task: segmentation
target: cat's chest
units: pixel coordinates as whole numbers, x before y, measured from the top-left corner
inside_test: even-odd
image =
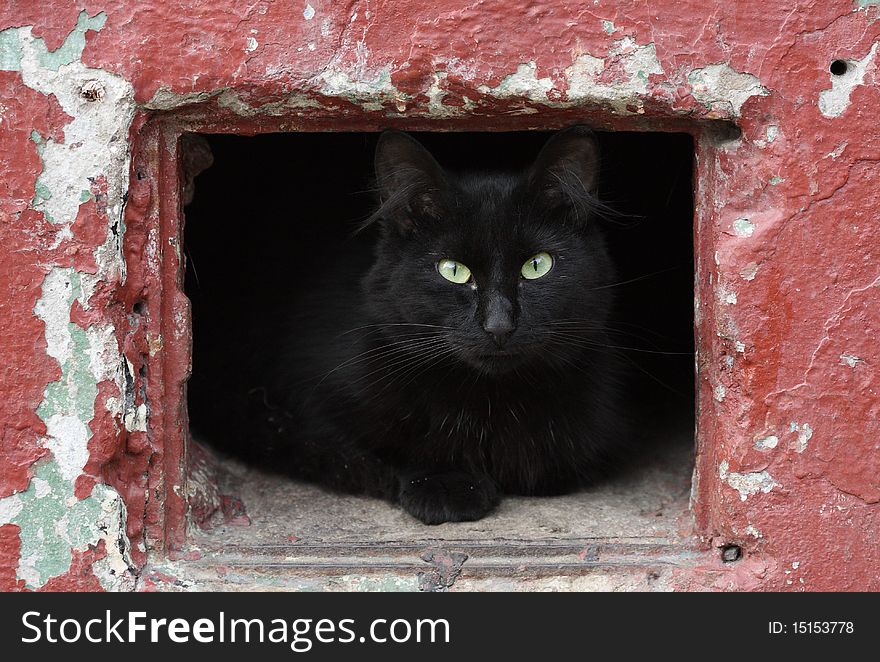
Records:
[[[534,444],[538,440],[553,441],[556,437],[585,426],[590,414],[586,395],[578,390],[563,391],[547,387],[540,389],[505,388],[494,385],[471,384],[460,388],[442,388],[423,385],[406,393],[399,394],[386,421],[398,429],[413,435],[435,439],[468,439],[488,442],[494,439],[505,439],[508,444],[517,441]]]

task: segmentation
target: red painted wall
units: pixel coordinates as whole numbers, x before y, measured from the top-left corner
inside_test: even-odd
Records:
[[[188,128],[231,131],[414,128],[442,129],[555,127],[579,120],[608,128],[690,130],[698,140],[697,216],[700,440],[694,495],[697,534],[706,551],[705,562],[678,574],[680,589],[880,590],[878,568],[880,305],[880,140],[878,136],[880,9],[874,0],[763,2],[491,2],[232,2],[220,0],[66,1],[47,3],[13,0],[0,8],[0,380],[0,589],[108,587],[105,564],[113,560],[100,533],[70,533],[68,554],[43,559],[34,548],[42,501],[109,508],[118,492],[128,509],[119,539],[131,546],[121,560],[137,567],[167,541],[180,544],[185,503],[174,488],[182,473],[180,385],[188,366],[186,303],[176,291],[175,201],[156,197],[176,186],[176,146],[166,138]],[[85,290],[65,303],[49,290],[58,274],[84,280]],[[721,566],[715,545],[741,543],[745,560]],[[97,358],[85,366],[63,347],[65,337],[87,345]],[[740,126],[742,137],[718,136],[721,120]],[[828,72],[836,58],[849,63],[842,77]]]

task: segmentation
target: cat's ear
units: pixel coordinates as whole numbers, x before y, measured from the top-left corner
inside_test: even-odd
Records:
[[[428,151],[416,140],[403,132],[390,130],[382,133],[376,148],[375,161],[375,171],[380,197],[381,206],[378,213],[381,220],[394,222],[400,230],[410,230],[420,219],[439,217],[445,180],[442,168]]]
[[[546,143],[529,172],[529,185],[550,204],[554,206],[568,204],[579,206],[583,202],[594,198],[598,185],[598,148],[594,134],[590,129],[582,126],[575,126],[557,133]]]

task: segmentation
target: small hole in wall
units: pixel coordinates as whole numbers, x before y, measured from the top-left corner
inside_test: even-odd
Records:
[[[841,76],[845,74],[848,70],[848,66],[845,60],[838,59],[831,62],[829,69],[832,74],[836,76]]]
[[[385,236],[376,225],[354,232],[377,205],[373,167],[377,134],[333,133],[272,134],[253,137],[206,135],[215,163],[197,177],[185,221],[186,271],[185,290],[192,303],[193,363],[187,390],[192,450],[200,443],[213,447],[219,493],[242,501],[251,525],[242,529],[221,507],[195,536],[197,544],[218,548],[233,544],[255,549],[262,545],[290,546],[292,555],[301,544],[378,545],[390,540],[415,544],[427,539],[528,541],[569,540],[575,557],[585,548],[582,540],[677,540],[675,518],[686,515],[693,446],[693,139],[684,133],[599,133],[600,168],[599,197],[610,209],[594,219],[617,266],[606,288],[615,294],[615,317],[604,350],[619,350],[637,400],[627,417],[652,423],[638,427],[639,447],[607,481],[551,499],[507,496],[501,509],[476,522],[455,522],[432,529],[385,501],[346,494],[347,484],[332,492],[297,478],[296,456],[286,459],[286,443],[324,429],[324,412],[347,393],[349,383],[335,377],[357,361],[374,361],[375,352],[338,358],[331,346],[314,376],[295,373],[299,348],[321,345],[308,324],[319,315],[340,327],[327,336],[346,339],[374,332],[358,321],[360,292],[367,291],[359,277],[375,266],[383,276],[398,268],[391,256],[377,262],[376,245]],[[413,135],[448,172],[475,179],[480,171],[525,173],[554,132],[421,133]],[[351,393],[384,397],[396,384],[409,388],[430,366],[391,352],[388,370],[369,363]],[[413,285],[446,302],[445,284],[426,277]],[[329,483],[339,482],[350,465],[328,461],[323,468]],[[436,383],[467,368],[450,360],[436,368]],[[506,415],[510,422],[543,415],[539,409],[527,405]],[[424,410],[400,411],[393,425],[406,425]],[[593,310],[584,308],[575,321],[591,326]],[[420,246],[394,244],[402,259]],[[359,434],[367,424],[351,415],[351,431]],[[438,390],[437,408],[457,394]],[[273,463],[262,458],[263,448],[284,458]],[[286,371],[278,379],[273,371],[282,362]],[[453,409],[449,421],[456,421],[463,409]],[[335,279],[342,284],[334,291],[325,286]],[[278,445],[261,444],[262,434]],[[722,134],[740,133],[732,124]],[[497,404],[486,415],[498,415]]]
[[[132,309],[135,314],[140,315],[144,315],[146,312],[146,302],[143,300],[139,300],[135,302]]]
[[[739,560],[742,556],[742,550],[740,546],[734,544],[723,546],[721,553],[723,563],[731,563]]]

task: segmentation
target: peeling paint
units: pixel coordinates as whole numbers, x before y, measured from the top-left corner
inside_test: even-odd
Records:
[[[405,100],[406,96],[396,89],[391,80],[391,67],[386,65],[373,74],[368,74],[364,71],[352,72],[341,69],[331,68],[321,75],[322,86],[320,91],[329,97],[338,97],[361,103],[365,109],[371,109],[366,104],[375,104],[372,109],[380,111],[384,102],[396,102]]]
[[[729,463],[725,460],[719,464],[719,477],[723,481],[739,492],[741,501],[746,501],[748,497],[759,493],[768,493],[775,487],[782,487],[767,471],[741,473],[729,471]]]
[[[737,236],[746,238],[751,237],[754,231],[755,227],[754,223],[749,218],[739,218],[734,221],[733,226],[735,232]]]
[[[762,532],[754,526],[750,524],[746,527],[745,531],[746,535],[752,536],[757,539],[763,538]]]
[[[20,526],[21,558],[17,574],[31,588],[38,588],[54,577],[69,571],[73,550],[83,551],[103,540],[106,556],[92,567],[105,589],[131,584],[129,544],[125,535],[125,508],[118,494],[107,486],[97,485],[85,499],[75,497],[74,486],[89,458],[90,422],[94,417],[98,383],[111,379],[121,390],[124,379],[114,329],[108,322],[82,328],[70,320],[75,302],[84,311],[100,283],[125,277],[121,249],[123,195],[126,189],[129,157],[128,130],[134,114],[133,88],[122,78],[99,69],[90,68],[80,63],[87,30],[102,30],[107,15],[80,13],[74,28],[55,51],[49,51],[43,39],[34,37],[30,25],[0,31],[0,63],[3,69],[18,71],[25,86],[56,100],[69,120],[64,126],[64,141],[31,132],[43,167],[36,181],[32,207],[60,229],[54,242],[71,241],[81,205],[95,200],[90,191],[100,180],[107,189],[101,193],[108,221],[120,224],[93,253],[98,273],[86,273],[74,267],[49,267],[42,284],[42,294],[32,312],[45,324],[46,353],[60,365],[60,379],[48,384],[37,413],[45,422],[46,433],[41,443],[52,452],[35,466],[29,489],[0,501],[3,520]]]
[[[758,272],[759,268],[758,264],[751,262],[741,269],[739,273],[742,278],[747,281],[752,281],[756,276]]]
[[[765,138],[756,140],[755,143],[759,148],[765,148],[776,140],[779,134],[779,127],[776,125],[769,125],[765,131]]]
[[[738,117],[745,102],[753,96],[765,96],[769,93],[761,84],[758,78],[751,74],[737,72],[726,64],[713,64],[708,66],[693,70],[688,77],[694,98],[708,107],[729,113],[734,117]]]
[[[863,84],[865,74],[872,63],[879,44],[875,42],[866,56],[860,60],[845,60],[847,67],[846,72],[839,76],[829,72],[831,87],[820,92],[818,102],[818,106],[822,115],[829,118],[839,117],[849,105],[851,94],[854,88]]]
[[[777,446],[779,441],[778,437],[774,435],[771,435],[766,437],[760,438],[756,440],[753,445],[755,449],[762,450],[768,450],[773,449]]]
[[[42,39],[32,39],[30,26],[9,29],[0,33],[0,70],[23,71],[24,43],[31,42],[33,46],[32,54],[38,67],[57,72],[61,66],[70,64],[80,59],[85,46],[85,35],[88,30],[101,30],[106,22],[106,15],[102,11],[91,17],[83,10],[78,17],[76,25],[61,45],[53,51],[49,51]]]
[[[523,98],[538,102],[547,100],[547,94],[553,87],[553,81],[549,77],[538,78],[536,74],[537,68],[535,61],[519,64],[515,72],[504,77],[496,87],[490,88],[484,85],[477,88],[481,92],[501,99],[512,98]]]
[[[850,354],[845,353],[840,355],[841,363],[847,364],[850,368],[854,368],[857,364],[865,362],[860,357]]]
[[[797,434],[796,439],[793,445],[793,450],[797,453],[802,453],[806,450],[808,442],[809,442],[813,435],[813,428],[807,423],[800,424],[796,422],[791,422],[790,427],[791,432],[796,432]]]
[[[129,542],[125,532],[126,511],[123,501],[115,491],[104,485],[97,485],[88,499],[78,500],[73,493],[73,483],[63,476],[55,462],[41,462],[35,471],[35,478],[27,491],[0,501],[0,524],[13,523],[21,528],[21,558],[17,573],[29,588],[39,588],[51,578],[67,572],[72,560],[71,550],[83,551],[103,541],[106,554],[102,563],[94,568],[104,588],[112,590],[133,588]]]
[[[90,19],[86,12],[81,12],[76,28],[57,51],[49,52],[43,40],[33,37],[29,26],[4,31],[5,40],[18,59],[18,67],[25,85],[41,93],[55,96],[66,114],[74,118],[64,128],[65,140],[62,144],[48,138],[42,145],[41,154],[44,168],[37,181],[38,190],[49,194],[39,195],[35,206],[50,222],[68,225],[73,223],[81,202],[81,192],[90,188],[91,180],[105,173],[123,173],[128,161],[127,131],[133,117],[133,91],[130,84],[121,78],[105,71],[86,67],[78,60],[84,47],[84,34],[87,29],[99,30],[104,24],[105,15],[99,14]],[[120,176],[109,178],[108,199],[112,216],[121,217],[121,202],[126,180]],[[101,102],[92,102],[80,95],[80,86],[71,87],[70,80],[100,84],[105,91]],[[117,258],[117,266],[121,266],[121,259]],[[59,237],[70,236],[62,232]]]
[[[616,112],[622,114],[640,114],[644,112],[644,99],[647,95],[649,75],[664,73],[656,54],[656,49],[653,43],[639,45],[630,37],[614,42],[608,53],[608,60],[619,60],[627,77],[616,78],[613,84],[600,81],[600,76],[607,64],[607,60],[584,53],[577,56],[571,66],[565,72],[569,84],[568,101],[583,103],[587,101],[602,105],[610,106]]]
[[[448,76],[447,72],[434,72],[432,83],[426,93],[428,97],[428,112],[430,116],[440,118],[446,118],[460,116],[464,115],[473,109],[474,103],[464,96],[462,106],[451,106],[443,103],[446,93],[442,84],[447,80]]]

